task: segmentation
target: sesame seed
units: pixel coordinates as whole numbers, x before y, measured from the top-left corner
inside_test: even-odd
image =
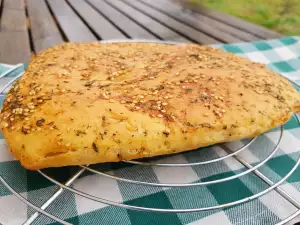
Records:
[[[182,86],[183,89],[187,88],[185,87],[187,86]]]
[[[69,147],[72,145],[69,143],[68,143],[64,146]]]
[[[221,112],[223,112],[223,113],[227,111],[224,109],[222,109]]]
[[[167,102],[163,102],[162,105],[165,106],[169,104]]]
[[[205,75],[201,75],[201,78],[205,78],[206,76]]]
[[[208,116],[209,114],[210,113],[205,113],[204,116]]]
[[[163,97],[166,99],[169,99],[169,97],[167,96]]]
[[[9,119],[12,121],[14,121],[14,118],[12,117]]]
[[[127,102],[123,100],[122,102],[121,100],[121,104],[125,104]]]
[[[37,131],[41,131],[42,129],[39,127],[37,127]]]
[[[167,111],[165,110],[159,110],[164,113]]]
[[[29,112],[29,109],[25,108],[24,110],[25,112]]]
[[[155,78],[151,76],[151,77],[148,78],[153,79]]]
[[[145,97],[142,95],[140,95],[139,98],[143,99]]]
[[[112,99],[109,100],[110,103],[114,103],[115,101]]]
[[[178,72],[175,74],[178,76],[181,74]]]
[[[104,92],[102,95],[104,99],[108,100],[109,98]]]
[[[30,119],[28,117],[24,117],[26,118],[24,119],[28,121]]]
[[[40,99],[36,102],[41,103],[44,101],[41,99]]]
[[[157,117],[162,118],[164,116],[162,114],[158,114]]]
[[[138,106],[136,106],[135,109],[137,109],[137,110],[141,108]]]

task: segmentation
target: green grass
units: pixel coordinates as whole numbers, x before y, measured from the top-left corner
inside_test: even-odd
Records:
[[[246,20],[255,23],[273,30],[285,35],[300,35],[300,0],[229,0],[189,0],[194,3],[201,4],[206,6],[217,10]]]

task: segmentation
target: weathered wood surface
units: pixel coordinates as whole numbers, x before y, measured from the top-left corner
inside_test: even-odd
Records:
[[[113,39],[136,39],[159,40],[182,42],[193,42],[203,44],[226,43],[248,41],[280,37],[280,34],[231,16],[203,7],[193,7],[194,13],[189,12],[183,7],[169,0],[0,0],[0,5],[2,9],[2,15],[0,15],[0,62],[13,64],[30,60],[31,55],[49,47],[66,41],[79,42],[86,42]]]

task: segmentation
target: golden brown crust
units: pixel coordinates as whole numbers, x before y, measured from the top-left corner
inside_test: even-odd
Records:
[[[295,111],[300,110],[300,95],[287,80],[268,70],[265,66],[217,49],[192,45],[184,45],[180,46],[148,43],[116,43],[112,44],[88,43],[67,43],[50,48],[42,52],[30,62],[28,69],[21,79],[10,91],[4,102],[1,117],[2,131],[13,154],[27,169],[36,169],[62,166],[126,160],[184,151],[221,142],[236,140],[260,134],[287,121]]]

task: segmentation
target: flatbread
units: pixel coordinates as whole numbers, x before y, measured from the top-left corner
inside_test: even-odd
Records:
[[[186,151],[222,142],[227,142],[256,136],[289,120],[293,113],[300,110],[300,95],[286,79],[270,71],[263,65],[211,47],[190,44],[184,45],[172,45],[153,43],[65,43],[45,50],[32,59],[25,73],[9,92],[4,101],[1,116],[2,131],[11,151],[24,167],[33,170],[44,168],[105,162],[114,162]]]

